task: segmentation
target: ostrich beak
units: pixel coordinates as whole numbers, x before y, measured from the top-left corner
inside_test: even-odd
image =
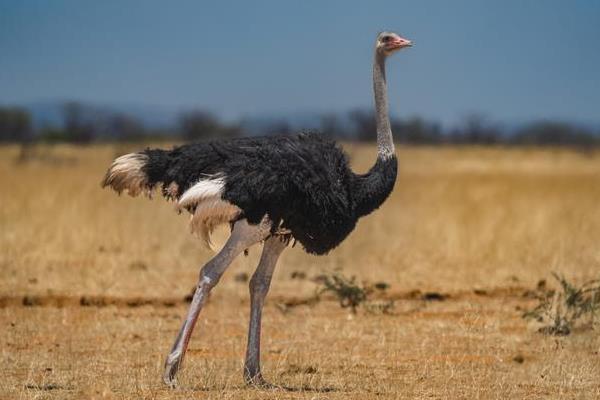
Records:
[[[399,37],[389,43],[389,46],[391,50],[396,50],[401,49],[406,47],[410,47],[414,44],[410,40]]]

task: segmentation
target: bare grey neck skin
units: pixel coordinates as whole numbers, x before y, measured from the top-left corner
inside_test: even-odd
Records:
[[[373,84],[376,115],[377,142],[378,146],[378,158],[385,160],[391,157],[395,154],[395,150],[390,123],[389,116],[385,70],[385,64],[386,56],[376,49],[375,51],[373,67]]]
[[[376,112],[376,121],[378,152],[377,160],[367,173],[355,175],[353,191],[356,204],[356,216],[361,217],[367,215],[380,206],[393,190],[397,174],[397,162],[388,113],[387,93],[385,75],[385,62],[386,56],[376,49],[373,68],[373,76],[374,96]]]

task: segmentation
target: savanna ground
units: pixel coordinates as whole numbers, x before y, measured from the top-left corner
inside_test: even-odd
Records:
[[[253,271],[261,249],[252,248],[248,257],[240,257],[229,269],[201,315],[175,391],[165,388],[161,382],[162,365],[188,306],[183,299],[194,286],[200,265],[213,254],[188,233],[187,218],[161,199],[119,197],[98,185],[112,157],[130,149],[110,145],[82,148],[63,146],[36,149],[30,161],[17,164],[18,147],[0,148],[0,398],[46,399],[97,398],[363,399],[370,398],[600,398],[600,338],[597,330],[580,328],[565,338],[538,334],[539,325],[521,319],[522,310],[534,304],[524,293],[556,270],[577,283],[598,277],[600,261],[600,153],[582,153],[566,150],[455,148],[400,148],[400,176],[394,193],[381,209],[361,221],[349,239],[327,257],[306,256],[298,247],[285,251],[274,277],[263,320],[263,372],[270,381],[296,389],[262,391],[244,387],[241,375],[249,310],[247,283],[238,278]],[[355,316],[328,297],[309,303],[319,285],[310,278],[337,270],[363,281],[388,283],[391,287],[377,296],[396,301],[391,315],[368,313],[360,308]],[[372,147],[347,146],[356,169],[365,171],[375,154]],[[442,301],[424,301],[422,293],[443,293]],[[218,232],[216,243],[223,243],[225,230]]]

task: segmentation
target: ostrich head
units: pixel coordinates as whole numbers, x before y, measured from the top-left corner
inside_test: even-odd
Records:
[[[388,56],[397,51],[403,48],[412,46],[412,42],[409,40],[403,38],[397,34],[393,32],[384,31],[380,33],[377,37],[376,47],[376,51],[383,55]]]

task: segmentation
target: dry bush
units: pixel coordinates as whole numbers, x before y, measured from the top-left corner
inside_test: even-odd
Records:
[[[594,280],[588,281],[579,286],[569,281],[563,276],[556,273],[551,273],[560,286],[558,290],[548,289],[545,284],[538,284],[537,290],[531,294],[538,300],[538,304],[534,308],[523,313],[523,318],[537,320],[545,325],[538,330],[542,333],[559,336],[569,335],[576,324],[587,317],[588,321],[588,326],[593,327],[595,317],[600,311],[600,280]]]
[[[317,296],[329,292],[334,294],[342,308],[350,308],[353,314],[356,314],[358,307],[362,305],[367,312],[375,314],[391,314],[395,304],[393,300],[376,300],[372,299],[372,294],[377,290],[385,290],[390,286],[384,282],[379,282],[373,285],[365,282],[357,283],[355,276],[347,277],[343,275],[339,270],[330,274],[324,274],[319,281],[321,286],[317,291]]]

